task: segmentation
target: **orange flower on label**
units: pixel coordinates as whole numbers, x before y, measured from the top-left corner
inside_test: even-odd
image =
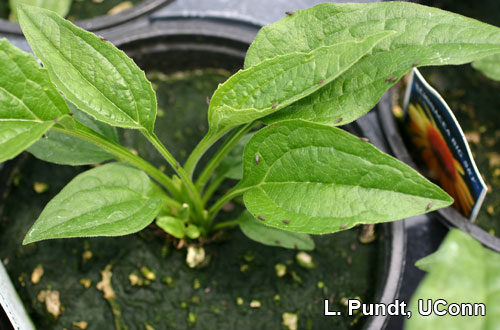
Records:
[[[441,187],[455,199],[454,207],[468,217],[474,204],[474,200],[472,196],[469,188],[463,178],[465,174],[462,166],[452,153],[435,122],[432,116],[428,115],[428,109],[424,110],[420,104],[410,104],[408,114],[410,119],[409,130],[412,142],[418,149],[420,159],[424,164],[429,178],[439,183]]]

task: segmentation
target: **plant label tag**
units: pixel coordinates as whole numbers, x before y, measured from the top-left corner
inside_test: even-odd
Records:
[[[487,192],[487,188],[477,168],[463,132],[453,113],[443,98],[425,80],[416,68],[411,71],[410,80],[405,94],[403,116],[405,132],[413,156],[425,176],[436,182],[450,195],[455,199],[454,207],[462,214],[473,222],[477,215]]]
[[[3,308],[12,325],[15,330],[35,330],[35,328],[30,320],[26,311],[2,263],[0,261],[0,308]]]

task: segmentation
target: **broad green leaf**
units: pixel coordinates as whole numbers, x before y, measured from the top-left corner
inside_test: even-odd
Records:
[[[412,312],[412,317],[407,321],[405,329],[411,330],[418,329],[440,330],[445,329],[465,330],[474,329],[494,330],[500,328],[500,254],[484,247],[469,235],[457,229],[452,229],[437,252],[418,261],[415,265],[429,272],[413,295],[409,308]],[[433,314],[426,316],[421,316],[418,312],[418,299],[423,299],[427,308],[427,299],[437,300],[442,299],[446,300],[448,304],[455,303],[484,303],[486,316],[440,316]],[[446,306],[440,305],[438,309],[443,310]]]
[[[144,172],[121,163],[111,163],[87,171],[77,176],[57,195],[48,203],[35,223],[28,232],[23,242],[25,244],[47,239],[74,237],[109,236],[117,236],[135,233],[150,224],[158,214],[162,206],[162,200],[160,190],[149,178]]]
[[[233,148],[226,156],[221,163],[217,169],[216,173],[217,177],[225,177],[236,180],[241,180],[243,175],[243,155],[244,147],[255,133],[251,132],[243,136]]]
[[[39,140],[27,150],[38,158],[50,162],[67,165],[79,165],[96,164],[113,158],[113,155],[94,144],[65,132],[52,130],[47,132],[45,137]],[[104,123],[95,120],[70,104],[73,116],[78,122],[83,124],[94,132],[98,133],[114,142],[118,142],[118,136],[115,128]]]
[[[472,65],[474,68],[480,71],[487,77],[493,80],[500,81],[500,53],[492,56],[489,56],[473,62]]]
[[[291,231],[318,234],[330,233],[349,228],[361,223],[375,223],[396,220],[435,210],[449,205],[454,201],[445,192],[405,164],[383,153],[370,144],[338,128],[301,121],[288,121],[261,129],[248,143],[244,152],[244,169],[243,178],[233,192],[244,193],[244,202],[248,210],[257,218],[264,219],[266,225]]]
[[[40,138],[50,127],[54,125],[56,120],[69,113],[68,108],[64,100],[53,86],[45,69],[41,68],[33,56],[18,49],[5,39],[0,39],[0,46],[0,87],[0,162],[13,158]]]
[[[143,71],[139,69],[133,61],[109,42],[102,40],[95,35],[77,27],[51,11],[28,6],[21,6],[18,10],[20,24],[27,39],[35,53],[42,61],[49,73],[51,79],[68,100],[73,103],[81,110],[86,112],[97,119],[111,125],[130,128],[141,129],[153,132],[157,108],[155,94]]]
[[[186,234],[186,229],[184,221],[180,219],[169,216],[164,216],[164,217],[157,218],[156,223],[161,229],[175,237],[180,239],[184,237]]]
[[[247,52],[245,67],[250,67],[277,56],[298,52],[306,52],[322,47],[363,38],[367,35],[389,30],[398,32],[373,47],[372,53],[364,57],[334,81],[317,92],[277,113],[265,118],[263,122],[270,123],[290,119],[301,119],[335,126],[353,121],[374,107],[384,93],[394,83],[386,80],[393,77],[395,81],[416,66],[463,64],[500,52],[500,28],[442,10],[407,2],[377,2],[375,3],[347,3],[343,4],[327,3],[300,11],[262,29]]]
[[[279,111],[283,108],[323,87],[341,74],[358,61],[378,43],[389,36],[393,32],[383,32],[378,34],[372,35],[361,41],[349,41],[318,48],[302,53],[292,53],[266,60],[248,69],[240,71],[231,77],[216,90],[210,102],[209,111],[209,122],[211,134],[219,134],[224,133],[234,127],[263,117],[271,113]]]
[[[309,235],[301,233],[296,233],[271,227],[264,225],[265,221],[260,221],[254,218],[254,217],[249,211],[244,211],[238,219],[240,228],[245,235],[252,240],[256,241],[265,245],[282,247],[290,249],[309,250],[313,250],[315,246],[313,240]]]
[[[73,0],[9,0],[9,4],[12,13],[15,20],[17,20],[17,8],[20,4],[24,4],[41,8],[45,8],[54,12],[65,18],[70,9]]]

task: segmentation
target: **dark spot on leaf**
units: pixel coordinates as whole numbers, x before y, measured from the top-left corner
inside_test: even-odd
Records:
[[[279,240],[275,240],[275,243],[280,244],[282,242]]]
[[[417,67],[419,64],[418,60],[417,62],[416,60],[412,65],[412,67]]]
[[[427,211],[428,211],[435,205],[433,204],[435,203],[431,202],[427,205],[426,210]]]
[[[292,11],[287,11],[284,13],[288,16],[291,16],[296,12]]]
[[[262,221],[265,221],[267,219],[263,216],[258,216],[257,218]]]
[[[341,224],[340,229],[345,229],[347,227],[347,223],[346,223],[342,225]]]
[[[290,222],[290,220],[283,220],[282,222],[285,224],[289,224]]]
[[[275,109],[279,104],[280,103],[276,102],[272,105],[272,109]]]
[[[323,79],[320,80],[316,83],[319,85],[323,84],[325,80]]]
[[[337,118],[339,119],[335,120],[335,123],[339,123],[343,121],[343,118]]]

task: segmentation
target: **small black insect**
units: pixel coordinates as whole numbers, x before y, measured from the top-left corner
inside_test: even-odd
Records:
[[[282,222],[285,224],[289,224],[290,222],[290,220],[283,220]]]
[[[258,219],[262,221],[265,221],[267,219],[263,216],[257,216]]]
[[[292,11],[287,11],[284,13],[288,16],[291,16],[296,12]]]
[[[70,116],[74,116],[74,113],[72,112],[69,113]]]
[[[275,243],[280,244],[282,242],[279,240],[275,240]]]

